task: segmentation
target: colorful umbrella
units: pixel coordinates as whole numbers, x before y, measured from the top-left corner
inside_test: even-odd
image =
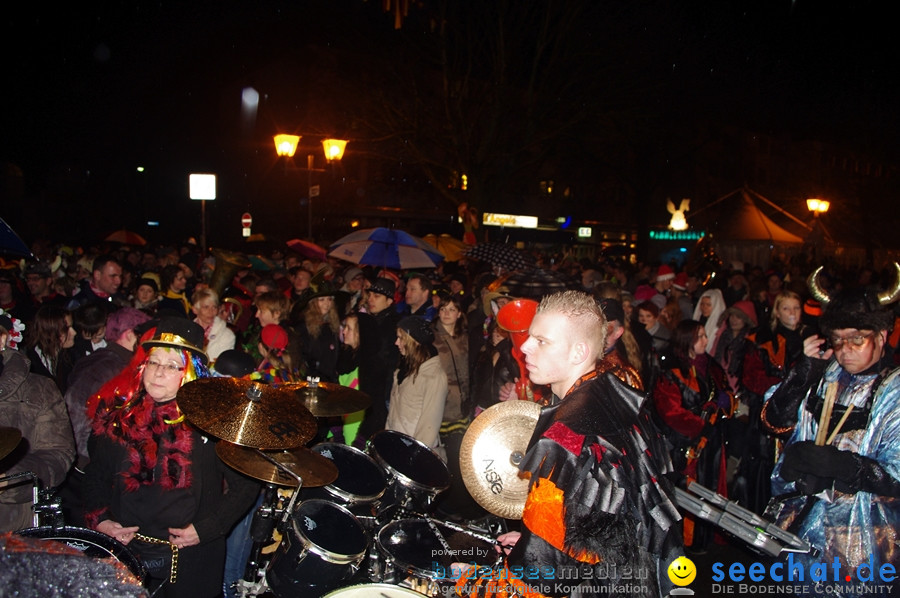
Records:
[[[439,235],[429,234],[422,238],[428,243],[434,247],[445,256],[445,261],[457,261],[463,257],[465,251],[472,247],[458,239],[446,234]]]
[[[147,243],[143,237],[137,233],[126,229],[120,229],[111,233],[104,239],[105,241],[116,242],[128,245],[146,245]]]
[[[393,269],[433,268],[445,257],[425,241],[404,231],[380,227],[356,231],[338,240],[330,246],[328,255],[353,263]]]
[[[0,218],[0,254],[31,257],[33,255],[29,248],[2,218]]]
[[[520,251],[511,245],[501,243],[489,242],[475,245],[464,253],[465,256],[475,260],[486,261],[496,268],[501,268],[507,271],[523,270],[534,267],[534,261],[526,254]]]
[[[509,294],[515,297],[533,299],[539,301],[543,296],[562,291],[579,289],[581,285],[580,281],[576,281],[557,271],[541,269],[532,269],[532,270],[514,273],[507,277],[504,284],[509,290]]]
[[[323,248],[312,242],[300,239],[290,239],[286,244],[289,249],[303,256],[321,261],[326,260],[326,250]]]

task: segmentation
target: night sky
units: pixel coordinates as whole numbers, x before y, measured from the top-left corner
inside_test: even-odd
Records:
[[[384,49],[383,64],[389,69],[398,44],[408,43],[429,26],[431,0],[413,6],[401,33],[393,30],[392,19],[375,0],[242,1],[238,2],[126,2],[74,3],[55,8],[39,3],[5,9],[4,28],[5,86],[0,157],[7,165],[0,214],[26,237],[40,234],[71,239],[76,233],[138,225],[161,209],[194,218],[196,205],[183,206],[188,171],[227,171],[234,181],[251,180],[275,168],[269,135],[303,122],[308,94],[338,94],[326,81],[305,81],[304,63],[326,60],[328,48],[371,53]],[[895,159],[897,131],[897,48],[887,4],[865,1],[828,2],[796,0],[728,2],[722,1],[594,2],[584,23],[585,39],[608,54],[609,80],[617,92],[629,87],[641,111],[664,111],[675,120],[706,118],[772,134],[847,144],[849,149]],[[251,208],[255,194],[232,182],[215,208],[222,219]],[[239,89],[253,84],[264,98],[254,127],[242,128],[239,110]],[[18,187],[9,165],[21,170],[25,188]],[[91,211],[108,212],[115,206],[101,226]],[[143,178],[134,173],[138,164],[149,169]],[[36,205],[52,208],[35,213],[27,208]],[[29,200],[20,212],[15,197]]]

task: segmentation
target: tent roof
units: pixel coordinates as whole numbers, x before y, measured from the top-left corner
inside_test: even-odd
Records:
[[[712,227],[712,232],[722,240],[758,241],[763,240],[779,243],[802,244],[803,239],[778,225],[763,213],[746,191],[742,190],[737,205],[732,206],[721,215],[726,217],[721,219]]]

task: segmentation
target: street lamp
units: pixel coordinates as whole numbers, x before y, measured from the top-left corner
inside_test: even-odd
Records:
[[[312,198],[319,195],[319,186],[312,186],[312,172],[322,172],[326,169],[315,169],[315,155],[310,153],[307,157],[308,189],[308,238],[312,240]],[[286,134],[279,134],[274,136],[274,141],[277,155],[281,157],[294,158],[301,136]],[[326,159],[329,163],[342,160],[347,141],[338,139],[324,139],[322,143]]]
[[[819,215],[826,213],[829,209],[830,205],[830,201],[814,198],[810,198],[806,200],[807,206],[809,211],[813,213],[814,218],[818,218]]]

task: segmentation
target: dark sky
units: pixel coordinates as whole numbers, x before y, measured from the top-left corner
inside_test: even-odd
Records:
[[[68,168],[75,179],[106,170],[129,172],[140,162],[182,173],[212,167],[218,150],[203,138],[238,128],[237,89],[273,77],[286,53],[301,61],[311,42],[318,47],[353,45],[364,35],[398,39],[376,0],[137,2],[68,3],[57,9],[43,3],[28,3],[5,10],[3,37],[5,78],[0,144],[0,160],[19,166],[25,174],[26,196],[47,193],[46,182]],[[844,141],[863,151],[894,151],[897,134],[897,53],[889,5],[865,0],[837,2],[814,0],[686,0],[679,2],[597,2],[596,18],[612,15],[600,30],[619,36],[623,71],[632,62],[642,75],[662,81],[647,103],[675,103],[691,117],[705,113],[769,133]],[[276,115],[262,112],[257,127],[270,130],[281,127]],[[414,36],[422,20],[415,6],[403,34]],[[110,194],[109,186],[129,187],[130,181],[109,179],[96,194]],[[0,211],[10,221],[11,206],[4,205]],[[270,87],[261,93],[278,95],[281,91]]]

